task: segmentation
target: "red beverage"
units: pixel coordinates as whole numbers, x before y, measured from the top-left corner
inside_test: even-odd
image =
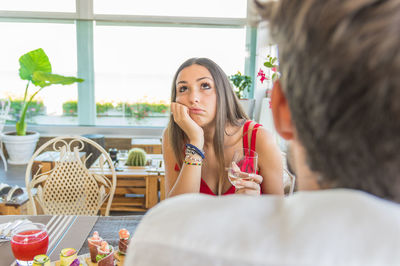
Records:
[[[32,261],[36,255],[45,254],[47,253],[49,238],[47,233],[45,230],[41,230],[35,229],[37,230],[28,230],[19,232],[12,237],[11,244],[12,251],[16,259],[22,261]]]

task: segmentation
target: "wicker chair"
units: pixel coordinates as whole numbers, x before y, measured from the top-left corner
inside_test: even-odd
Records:
[[[89,139],[78,136],[71,137],[58,137],[50,140],[41,146],[33,155],[27,166],[25,180],[29,198],[33,213],[35,216],[37,213],[35,200],[39,204],[42,209],[44,214],[59,215],[57,214],[70,215],[98,215],[99,211],[108,198],[104,214],[108,217],[116,186],[116,173],[112,162],[107,152],[97,143]],[[98,160],[100,168],[112,173],[112,178],[108,178],[100,173],[93,174],[89,172],[85,165],[86,160],[90,158],[92,154],[82,157],[82,152],[87,144],[97,148],[101,153]],[[55,151],[57,156],[54,156],[52,167],[46,170],[37,158],[43,151],[49,151],[49,149]]]

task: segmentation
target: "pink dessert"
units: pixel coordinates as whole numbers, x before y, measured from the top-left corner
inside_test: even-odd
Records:
[[[109,245],[106,241],[102,241],[100,247],[98,247],[98,253],[96,257],[96,260],[98,264],[98,266],[114,266],[114,251],[113,247]]]
[[[119,239],[119,244],[118,249],[119,247],[119,252],[124,255],[126,254],[127,248],[129,244],[130,236],[130,234],[128,230],[124,228],[119,231],[119,235],[120,241]]]
[[[91,261],[95,263],[96,263],[96,257],[98,253],[98,247],[100,247],[102,240],[102,239],[99,235],[97,231],[96,230],[93,234],[93,236],[88,238],[88,244],[90,253]]]

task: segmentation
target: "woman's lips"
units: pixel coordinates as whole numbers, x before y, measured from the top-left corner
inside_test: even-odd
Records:
[[[191,108],[189,109],[190,113],[195,114],[202,114],[204,111],[202,109],[196,108]]]

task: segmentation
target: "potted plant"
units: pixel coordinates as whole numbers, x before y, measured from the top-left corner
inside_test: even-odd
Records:
[[[39,137],[39,133],[35,132],[27,132],[26,116],[30,105],[37,94],[46,87],[55,84],[60,84],[65,85],[72,84],[76,82],[83,82],[83,79],[53,74],[51,64],[48,57],[42,48],[38,48],[23,55],[19,58],[20,69],[19,70],[19,75],[22,80],[27,80],[22,107],[18,121],[16,123],[16,131],[2,133],[2,140],[5,144],[9,157],[8,163],[13,164],[27,164],[32,155]],[[31,83],[39,89],[29,95],[29,87]]]
[[[235,74],[228,77],[232,83],[234,87],[234,91],[238,98],[244,110],[251,120],[253,117],[255,105],[255,99],[248,99],[247,96],[250,91],[251,83],[252,85],[252,80],[250,76],[242,75],[239,71]]]
[[[134,148],[130,150],[128,156],[126,163],[127,166],[136,167],[143,167],[146,165],[147,161],[147,154],[143,149],[139,148]]]

